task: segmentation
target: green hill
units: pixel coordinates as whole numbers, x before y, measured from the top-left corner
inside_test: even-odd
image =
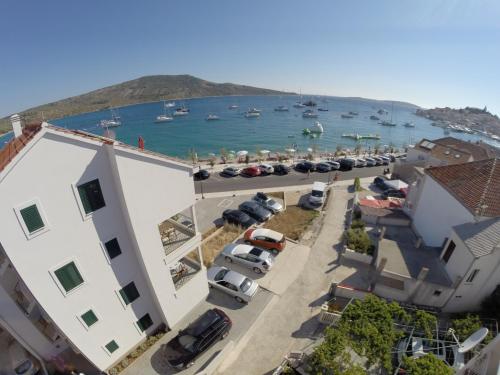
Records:
[[[166,99],[186,98],[211,96],[248,95],[269,95],[284,94],[284,92],[229,83],[214,83],[188,75],[156,75],[143,77],[107,87],[76,96],[28,109],[19,113],[26,123],[48,119],[58,118],[115,107],[139,103],[156,101]],[[0,134],[9,131],[11,127],[8,117],[0,119]]]

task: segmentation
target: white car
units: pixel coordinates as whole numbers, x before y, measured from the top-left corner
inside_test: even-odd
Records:
[[[258,274],[268,272],[272,267],[274,263],[274,258],[269,251],[249,245],[243,244],[229,244],[224,247],[222,254],[227,262],[236,262],[246,267],[251,269]]]
[[[370,167],[375,166],[376,166],[376,161],[372,158],[369,157],[365,159],[366,161],[366,166]]]
[[[240,169],[236,167],[225,167],[221,173],[228,176],[238,176],[240,173]]]
[[[258,192],[253,198],[253,200],[268,210],[275,214],[279,213],[283,211],[283,206],[278,202],[261,192]]]
[[[365,167],[367,164],[366,160],[361,158],[358,158],[356,161],[356,167]]]
[[[256,282],[237,272],[230,270],[227,267],[213,266],[207,270],[207,275],[209,286],[220,290],[234,297],[238,302],[245,303],[249,302],[258,291],[259,286]]]
[[[274,169],[272,165],[268,164],[261,164],[257,167],[261,170],[261,173],[266,174],[272,174],[274,173]]]

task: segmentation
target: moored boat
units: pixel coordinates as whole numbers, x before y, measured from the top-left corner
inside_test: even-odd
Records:
[[[274,107],[274,111],[280,112],[284,112],[289,111],[288,107],[284,106],[285,105],[281,105],[279,106],[275,108]]]
[[[318,118],[318,114],[313,111],[309,109],[302,113],[302,117],[305,118]]]
[[[354,116],[350,114],[341,114],[341,118],[346,119],[352,119]]]
[[[370,118],[370,120],[374,120],[379,121],[380,119],[380,118],[374,115],[371,115]]]
[[[379,125],[393,127],[397,126],[398,125],[389,121],[383,121],[378,123],[381,124]]]
[[[208,116],[206,118],[207,121],[212,121],[221,119],[219,117],[219,116],[212,114],[208,114]]]

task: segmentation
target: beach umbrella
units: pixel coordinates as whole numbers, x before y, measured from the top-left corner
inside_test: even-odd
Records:
[[[285,149],[286,152],[292,153],[296,152],[296,150],[291,148]]]
[[[261,149],[260,154],[268,154],[272,151],[266,150],[262,150]]]
[[[246,156],[248,153],[248,151],[244,150],[240,150],[242,151],[238,151],[236,155],[239,157]]]
[[[209,153],[208,155],[212,157],[215,157],[216,156],[215,153]]]
[[[313,149],[311,148],[307,148],[308,153],[309,152],[313,152]]]
[[[236,154],[236,151],[232,150],[230,150],[229,153],[232,154]]]

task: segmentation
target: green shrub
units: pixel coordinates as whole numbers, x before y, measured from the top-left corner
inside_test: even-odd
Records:
[[[357,220],[361,219],[362,215],[360,210],[357,209],[353,211],[353,220]]]
[[[416,359],[413,357],[404,357],[403,364],[404,362],[404,367],[407,373],[413,375],[433,375],[437,374],[442,375],[451,375],[454,373],[453,369],[446,364],[441,360],[436,357],[432,352],[428,354],[423,356]]]
[[[364,230],[359,228],[355,229],[351,228],[344,232],[344,238],[346,242],[348,248],[358,252],[371,255],[373,253],[374,247],[368,234]]]
[[[365,229],[365,224],[362,220],[356,219],[358,220],[353,220],[351,224],[351,228],[354,229]]]
[[[362,191],[361,182],[360,184],[360,179],[359,177],[355,177],[354,182],[354,190],[357,192]]]

